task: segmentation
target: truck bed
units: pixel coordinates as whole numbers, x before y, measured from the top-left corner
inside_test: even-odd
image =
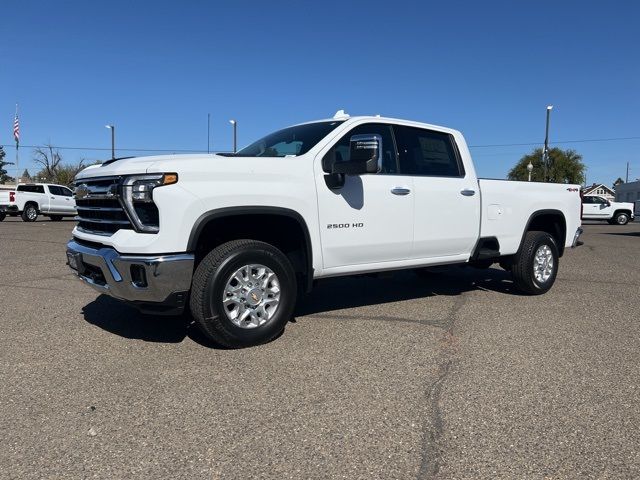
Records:
[[[517,252],[522,238],[522,233],[526,228],[531,219],[531,212],[560,211],[566,220],[565,241],[564,246],[571,246],[575,232],[581,223],[581,210],[580,185],[558,184],[487,179],[479,179],[482,209],[481,214],[480,236],[484,238],[495,237],[499,240],[501,255],[509,255]]]

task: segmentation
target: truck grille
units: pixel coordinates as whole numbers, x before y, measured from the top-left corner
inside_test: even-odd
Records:
[[[111,235],[121,229],[134,229],[120,201],[119,186],[120,179],[116,177],[95,179],[85,179],[78,182],[76,189],[76,201],[78,228],[82,232],[105,235]]]

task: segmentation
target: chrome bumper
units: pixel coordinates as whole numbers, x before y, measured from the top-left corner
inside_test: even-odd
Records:
[[[189,254],[153,255],[148,256],[130,255],[122,255],[111,247],[92,248],[72,240],[67,243],[67,263],[85,283],[101,293],[139,305],[158,304],[158,306],[166,306],[168,310],[182,309],[191,284],[194,264],[194,256]],[[160,308],[157,313],[161,313]]]
[[[582,227],[578,227],[574,235],[574,238],[571,247],[574,248],[583,245],[583,242],[579,240],[580,237],[583,232],[583,231]]]

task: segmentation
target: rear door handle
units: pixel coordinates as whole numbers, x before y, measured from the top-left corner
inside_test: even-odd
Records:
[[[467,189],[465,189],[460,192],[460,193],[465,196],[471,196],[475,195],[475,190]]]
[[[412,191],[408,188],[400,187],[396,187],[391,190],[391,192],[395,195],[407,195]]]

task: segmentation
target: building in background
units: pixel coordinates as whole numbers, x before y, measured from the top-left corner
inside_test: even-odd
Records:
[[[594,184],[590,186],[583,189],[583,196],[598,196],[604,198],[609,201],[613,201],[616,197],[616,192],[611,188],[603,184]]]
[[[632,182],[619,184],[616,189],[615,201],[622,202],[629,202],[634,203],[635,207],[634,212],[636,216],[640,215],[640,180]]]

